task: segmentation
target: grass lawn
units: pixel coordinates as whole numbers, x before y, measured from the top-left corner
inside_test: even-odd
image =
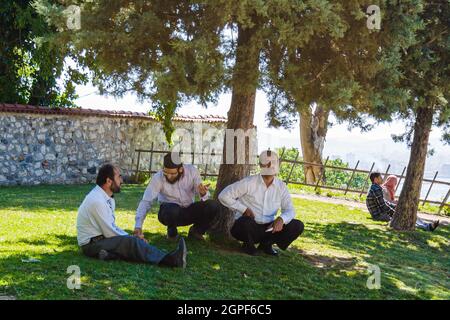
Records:
[[[185,270],[161,268],[153,266],[116,261],[104,262],[82,256],[77,245],[75,228],[77,208],[92,186],[69,186],[0,187],[0,295],[14,296],[18,299],[450,299],[449,228],[444,226],[433,232],[398,233],[387,229],[385,223],[372,221],[365,212],[342,205],[333,205],[294,198],[297,215],[305,224],[305,233],[277,258],[265,256],[251,257],[240,253],[235,245],[227,246],[216,244],[208,240],[202,243],[188,240],[188,265]],[[117,210],[116,215],[118,225],[131,232],[134,225],[134,213],[145,187],[141,185],[127,185],[116,197]],[[158,222],[155,208],[144,223],[145,235],[150,242],[166,250],[174,249],[175,244],[165,239],[165,227]],[[366,285],[369,264],[379,265],[381,272],[381,290],[369,290]],[[81,290],[67,289],[67,267],[77,264],[81,270]],[[40,262],[25,262],[31,258],[37,258]],[[179,229],[185,236],[189,227]]]

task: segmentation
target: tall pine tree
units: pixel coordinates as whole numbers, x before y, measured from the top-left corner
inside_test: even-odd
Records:
[[[367,29],[365,11],[372,1],[280,0],[257,1],[253,0],[227,0],[193,1],[156,0],[152,1],[136,0],[108,1],[104,0],[72,1],[81,7],[81,30],[68,30],[65,25],[64,7],[50,4],[48,0],[35,0],[35,7],[53,24],[59,27],[61,32],[51,40],[63,50],[78,58],[80,66],[87,67],[92,71],[94,82],[101,88],[101,92],[119,96],[131,91],[144,101],[149,101],[164,125],[169,143],[173,129],[170,120],[180,105],[190,100],[195,100],[205,105],[216,100],[220,93],[231,90],[232,99],[229,111],[227,128],[247,130],[253,128],[256,90],[262,87],[278,92],[278,86],[295,98],[301,97],[300,89],[290,92],[286,83],[294,84],[296,76],[300,85],[313,79],[315,73],[303,74],[298,69],[298,62],[308,56],[307,51],[324,49],[328,53],[327,44],[334,44],[340,60],[350,60],[338,66],[343,69],[355,63],[363,69],[366,52],[356,52],[352,41],[361,42],[370,41],[363,48],[374,51],[384,47],[383,42],[392,44],[396,41],[407,41],[410,25],[398,23],[395,29],[387,29],[383,32],[371,34]],[[215,197],[225,186],[242,178],[247,172],[246,164],[236,164],[236,158],[234,164],[221,164]],[[350,78],[332,80],[330,72],[330,90],[339,91],[339,86],[343,85],[342,101],[360,90]],[[231,213],[225,210],[215,229],[216,233],[227,235],[234,218]],[[351,69],[347,71],[373,77],[379,67],[373,59],[367,59],[366,70]],[[294,76],[282,83],[274,70],[281,64]],[[391,55],[387,54],[381,55],[393,65],[390,75],[395,73],[395,58],[400,46],[396,46]],[[310,51],[310,62],[319,67],[315,72],[327,67],[323,59],[316,63],[316,58]],[[373,98],[361,93],[362,98],[371,103],[379,97],[380,93]],[[382,11],[387,8],[390,1],[378,1]],[[401,10],[391,15],[400,19],[405,12]],[[305,100],[295,102],[303,108],[310,103]],[[409,5],[418,1],[403,1]],[[249,151],[247,147],[245,157],[249,159]],[[414,14],[413,6],[408,6],[409,10]],[[326,101],[327,107],[329,100],[340,100],[335,97]],[[341,76],[345,71],[336,69]],[[348,112],[343,108],[337,112]]]
[[[402,63],[401,68],[403,75],[401,79],[401,87],[409,91],[409,98],[406,104],[398,112],[400,117],[410,121],[410,130],[399,139],[406,140],[411,147],[410,157],[406,176],[393,219],[390,225],[397,230],[414,230],[426,159],[428,152],[429,137],[433,127],[442,127],[444,131],[443,140],[450,145],[450,33],[449,29],[450,23],[450,0],[438,0],[430,2],[425,2],[420,17],[423,23],[421,30],[417,32],[416,43],[402,54]]]

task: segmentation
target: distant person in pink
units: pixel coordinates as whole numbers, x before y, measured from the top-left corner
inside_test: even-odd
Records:
[[[398,178],[394,175],[391,175],[386,178],[386,180],[382,185],[384,199],[385,199],[392,203],[396,203],[395,196],[396,187],[398,182]]]

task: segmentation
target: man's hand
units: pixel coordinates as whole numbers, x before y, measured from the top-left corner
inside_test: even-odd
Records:
[[[253,212],[250,208],[247,208],[243,214],[243,216],[247,216],[253,218],[253,219],[255,218],[255,214]]]
[[[202,197],[206,195],[209,189],[210,184],[205,184],[204,186],[201,182],[201,184],[199,184],[198,189],[199,195]]]
[[[135,228],[134,232],[133,233],[134,236],[145,241],[147,244],[148,242],[145,238],[144,236],[141,228]]]
[[[284,222],[282,218],[281,217],[277,217],[273,223],[272,223],[271,227],[273,227],[272,233],[281,232],[284,226]]]

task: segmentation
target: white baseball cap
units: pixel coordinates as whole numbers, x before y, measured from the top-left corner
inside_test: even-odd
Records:
[[[261,167],[261,175],[277,175],[279,172],[279,158],[276,152],[269,150],[265,150],[260,154],[259,159],[260,165],[264,166],[265,165],[269,164],[269,166],[267,167]]]

